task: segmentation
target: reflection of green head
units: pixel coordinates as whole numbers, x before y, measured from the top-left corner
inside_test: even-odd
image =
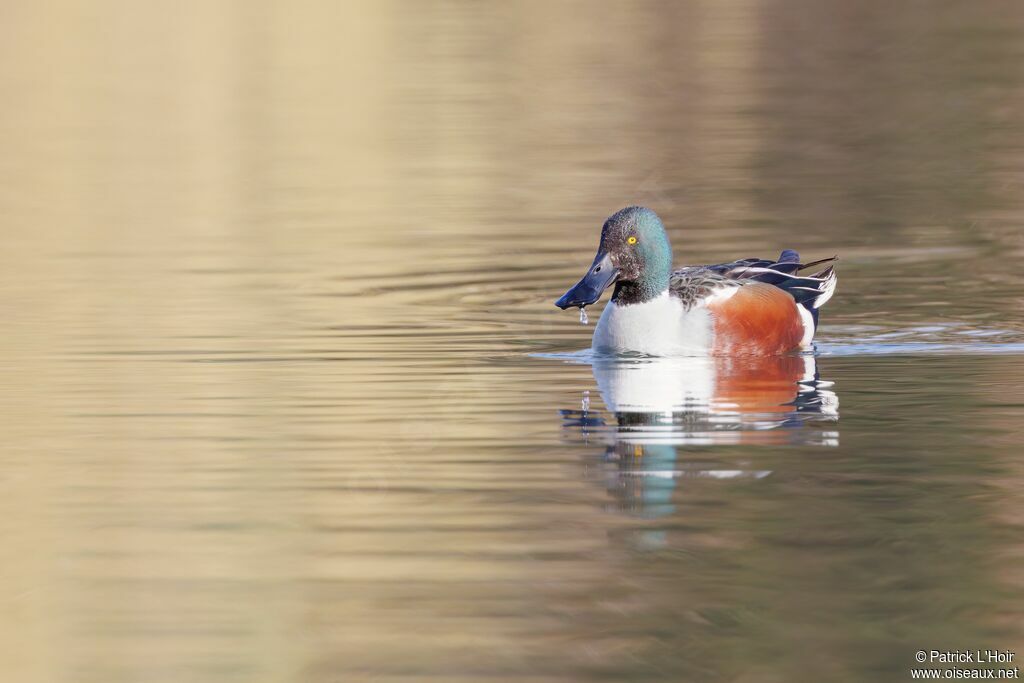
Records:
[[[672,250],[662,222],[655,212],[647,208],[634,206],[622,209],[607,219],[602,229],[601,247],[610,254],[619,274],[612,300],[619,304],[629,304],[647,301],[659,295],[668,288],[672,264]]]
[[[668,444],[645,444],[641,446],[633,443],[623,441],[616,444],[621,468],[630,475],[621,490],[626,508],[637,512],[641,516],[648,519],[655,519],[669,515],[675,511],[672,499],[676,486],[675,474],[677,455],[675,447]],[[631,418],[647,414],[640,413],[636,414],[616,413],[620,431],[627,425],[648,424],[656,424],[656,420],[638,422]]]
[[[643,506],[644,516],[648,518],[657,518],[673,513],[675,509],[671,502],[676,486],[675,476],[660,477],[646,477],[643,495]],[[669,445],[647,445],[644,449],[644,467],[647,471],[668,472],[674,472],[676,465],[676,451],[674,447]]]

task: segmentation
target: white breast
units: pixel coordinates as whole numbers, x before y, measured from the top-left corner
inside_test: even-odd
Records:
[[[707,355],[712,345],[712,321],[709,312],[703,307],[695,307],[687,311],[679,300],[666,292],[648,302],[621,306],[609,301],[603,312],[595,330],[592,347],[595,351],[601,353],[614,353],[631,352],[657,356]]]

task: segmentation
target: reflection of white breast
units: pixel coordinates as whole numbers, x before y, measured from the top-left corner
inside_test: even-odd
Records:
[[[593,365],[594,374],[605,405],[611,412],[639,412],[652,413],[677,411],[685,407],[708,406],[713,399],[715,384],[715,370],[714,359],[707,357],[680,357],[676,358],[656,358],[633,361],[613,360],[598,360]]]
[[[656,356],[683,356],[706,355],[711,347],[712,335],[712,324],[710,315],[706,308],[698,306],[686,311],[678,298],[671,295],[667,292],[647,302],[620,306],[611,301],[607,304],[596,327],[593,339],[593,349],[598,352],[619,352],[628,351]]]

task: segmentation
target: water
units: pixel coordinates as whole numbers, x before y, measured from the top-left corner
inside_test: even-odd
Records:
[[[870,4],[736,1],[601,7],[411,3],[296,6],[282,3],[5,3],[0,24],[0,204],[4,241],[0,294],[4,426],[0,619],[3,681],[37,682],[732,681],[907,680],[917,649],[1024,648],[1023,362],[1024,8],[1014,2]],[[633,202],[655,207],[669,225],[678,263],[717,262],[796,247],[807,260],[840,254],[838,292],[825,309],[816,358],[597,362],[586,352],[593,329],[551,303],[585,272],[605,216]]]

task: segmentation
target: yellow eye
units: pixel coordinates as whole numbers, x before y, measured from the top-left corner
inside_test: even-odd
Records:
[[[636,244],[638,239],[634,236],[630,236],[627,240],[627,242],[631,245]]]

